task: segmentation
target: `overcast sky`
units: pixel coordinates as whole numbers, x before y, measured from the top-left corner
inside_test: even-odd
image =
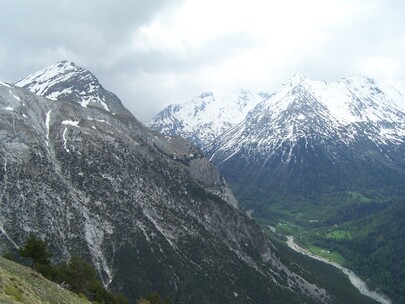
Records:
[[[204,91],[212,91],[220,96],[238,88],[272,92],[295,73],[302,73],[313,79],[331,81],[336,81],[351,75],[364,75],[380,80],[405,80],[405,1],[394,0],[212,0],[14,0],[1,2],[2,14],[0,21],[0,81],[12,82],[57,61],[69,60],[92,71],[105,87],[117,94],[134,115],[142,121],[146,121],[169,104],[187,101]]]

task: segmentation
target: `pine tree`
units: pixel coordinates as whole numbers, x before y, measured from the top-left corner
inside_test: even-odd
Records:
[[[37,264],[50,265],[50,260],[51,254],[48,249],[48,244],[45,240],[37,239],[32,233],[27,240],[23,248],[19,249],[21,256],[32,259],[31,268],[36,270]]]

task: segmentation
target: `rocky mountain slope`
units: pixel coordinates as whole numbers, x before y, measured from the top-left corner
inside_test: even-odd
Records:
[[[166,135],[175,135],[180,136],[192,142],[199,147],[204,147],[208,145],[217,137],[244,119],[247,113],[259,103],[269,97],[264,93],[257,93],[244,90],[240,90],[225,98],[218,98],[211,92],[205,92],[186,103],[170,105],[154,117],[147,125],[150,128]]]
[[[85,257],[94,264],[105,285],[118,292],[122,292],[132,300],[156,290],[176,303],[268,303],[270,298],[280,302],[297,303],[326,302],[330,300],[324,289],[319,288],[292,272],[276,255],[276,250],[253,221],[238,209],[236,201],[224,180],[213,165],[192,145],[177,137],[165,136],[147,129],[126,110],[115,95],[105,90],[91,73],[68,62],[60,62],[19,81],[14,85],[0,83],[0,153],[2,165],[0,172],[0,213],[1,251],[14,248],[23,243],[30,233],[48,239],[55,263],[74,254]]]

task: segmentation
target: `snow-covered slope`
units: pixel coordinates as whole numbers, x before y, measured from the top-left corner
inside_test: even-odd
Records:
[[[350,77],[337,82],[328,83],[309,79],[302,75],[295,75],[268,99],[260,103],[248,113],[244,120],[224,133],[205,148],[205,152],[220,169],[227,179],[234,183],[260,184],[265,187],[275,187],[270,190],[311,192],[316,188],[330,189],[354,185],[351,180],[355,175],[360,180],[367,175],[384,175],[391,172],[385,182],[388,183],[404,175],[405,159],[403,152],[405,137],[405,100],[400,87],[395,87],[390,84],[379,84],[373,80],[365,77]]]
[[[83,107],[92,106],[98,107],[112,113],[129,113],[122,105],[119,99],[112,93],[104,89],[95,76],[91,72],[68,61],[60,61],[19,80],[13,84],[19,87],[25,88],[38,95],[54,100],[71,100],[80,103]]]
[[[205,92],[188,102],[181,104],[170,105],[154,117],[147,125],[152,129],[167,135],[177,135],[189,140],[198,146],[203,147],[212,142],[215,138],[241,121],[245,118],[246,114],[258,104],[269,97],[267,94],[241,90],[236,92],[225,98],[217,98],[212,92]]]
[[[243,148],[254,145],[254,154],[261,154],[270,157],[285,143],[292,145],[300,140],[315,136],[324,140],[332,139],[340,144],[348,146],[362,138],[366,139],[378,146],[389,144],[398,144],[404,142],[405,130],[405,97],[399,91],[384,84],[385,92],[371,79],[363,77],[350,77],[337,82],[329,83],[311,80],[302,75],[295,75],[267,100],[257,105],[240,124],[221,135],[219,139],[206,148],[214,162],[223,161]],[[292,150],[288,149],[291,157]]]
[[[375,139],[382,143],[400,139],[404,136],[403,115],[405,111],[405,84],[400,82],[378,83],[371,79],[362,76],[345,78],[338,82],[332,82],[328,83],[309,79],[302,75],[297,74],[284,84],[281,89],[272,95],[255,93],[247,91],[238,91],[226,98],[216,98],[213,93],[203,93],[189,102],[169,106],[159,113],[147,124],[150,128],[167,135],[178,135],[205,149],[219,136],[230,136],[225,134],[240,122],[242,126],[247,122],[242,122],[248,114],[256,119],[265,117],[275,125],[279,123],[278,118],[288,109],[295,109],[295,115],[291,114],[288,128],[282,129],[266,124],[267,129],[273,139],[268,139],[267,142],[290,140],[299,137],[301,132],[300,123],[307,121],[306,116],[313,110],[313,106],[320,107],[314,115],[326,119],[322,123],[329,127],[329,131],[333,133],[343,126],[369,123],[378,128]],[[352,126],[349,133],[343,135],[339,130],[337,136],[353,138],[355,130]],[[246,140],[260,141],[265,144],[259,134],[258,138],[246,138]],[[307,101],[309,113],[303,106]],[[291,126],[297,125],[297,133]],[[310,98],[315,101],[311,106]],[[301,93],[301,102],[297,99]],[[255,129],[255,125],[249,127]],[[276,130],[281,132],[272,132]]]

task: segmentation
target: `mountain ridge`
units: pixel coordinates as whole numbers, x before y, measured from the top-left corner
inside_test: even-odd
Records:
[[[241,89],[225,97],[217,97],[211,92],[204,92],[185,103],[181,104],[174,104],[167,107],[146,124],[150,128],[166,135],[177,135],[189,140],[199,147],[204,147],[221,134],[241,121],[252,108],[267,97],[267,93],[258,93]]]

